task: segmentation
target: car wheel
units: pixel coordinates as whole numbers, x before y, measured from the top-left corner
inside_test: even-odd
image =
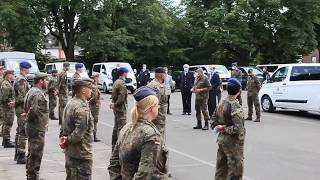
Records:
[[[103,85],[103,89],[104,93],[108,94],[109,92],[105,83]]]
[[[275,111],[276,109],[273,105],[273,104],[269,96],[265,95],[264,95],[261,100],[261,106],[264,112],[270,112],[270,113]]]

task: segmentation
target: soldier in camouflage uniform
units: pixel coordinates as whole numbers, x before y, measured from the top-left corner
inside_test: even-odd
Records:
[[[30,73],[31,66],[32,65],[28,62],[25,61],[20,63],[20,75],[18,75],[16,79],[14,84],[15,96],[15,108],[17,119],[17,123],[18,125],[16,131],[16,152],[14,158],[16,161],[17,159],[17,164],[25,164],[26,162],[26,158],[25,154],[26,150],[26,142],[27,140],[25,132],[25,122],[22,120],[21,115],[24,111],[24,100],[26,95],[30,88],[30,86],[27,80],[26,75]]]
[[[6,148],[13,148],[14,144],[10,141],[10,134],[14,119],[14,109],[15,101],[14,90],[13,86],[11,82],[14,81],[14,71],[10,70],[8,70],[4,72],[4,79],[1,85],[0,91],[1,95],[1,99],[0,103],[3,111],[3,120],[2,132],[3,140],[2,145]]]
[[[118,69],[119,77],[115,82],[114,82],[112,90],[112,95],[111,100],[112,98],[112,102],[109,107],[113,110],[114,114],[114,124],[112,136],[112,150],[117,141],[119,133],[123,126],[126,124],[127,120],[126,116],[127,112],[127,94],[128,94],[125,81],[127,77],[128,72],[129,72],[127,68],[123,67],[122,67]]]
[[[97,137],[97,126],[99,117],[99,113],[101,105],[100,98],[101,94],[99,88],[98,89],[99,74],[97,74],[92,76],[93,80],[92,89],[92,95],[90,101],[89,99],[89,104],[92,115],[94,119],[94,142],[100,142],[100,141]]]
[[[111,180],[129,180],[133,179],[150,180],[164,180],[168,179],[168,169],[166,169],[167,157],[167,153],[162,136],[158,129],[153,123],[158,113],[159,100],[157,99],[156,94],[153,89],[145,86],[140,88],[135,92],[134,97],[137,102],[132,111],[132,122],[127,124],[120,132],[119,138],[110,158],[110,164],[108,168]]]
[[[34,80],[34,85],[28,92],[25,99],[24,106],[24,111],[27,113],[21,114],[26,123],[26,133],[28,140],[28,151],[26,167],[26,172],[27,180],[39,180],[39,175],[40,167],[44,149],[45,139],[45,134],[48,128],[49,114],[48,101],[45,92],[47,90],[48,86],[47,74],[43,73],[36,73]]]
[[[260,92],[261,85],[258,79],[253,73],[252,69],[251,68],[248,72],[249,76],[248,75],[247,88],[247,94],[248,112],[248,118],[247,116],[246,120],[252,120],[253,110],[253,105],[254,105],[256,112],[256,120],[255,118],[254,122],[260,122],[261,113],[260,112],[260,105],[258,96],[259,90]]]
[[[55,115],[54,111],[57,105],[57,92],[58,94],[57,85],[57,70],[53,70],[52,72],[52,76],[49,80],[48,88],[49,104],[49,118],[52,120],[57,120],[59,119],[55,117]]]
[[[93,153],[93,139],[94,121],[92,116],[90,112],[88,101],[91,97],[92,87],[92,80],[88,78],[84,78],[86,79],[77,80],[72,84],[75,95],[68,103],[66,107],[63,115],[62,132],[62,136],[60,139],[60,147],[64,149],[65,155],[65,165],[67,177],[65,178],[68,180],[90,180],[92,175]]]
[[[68,100],[68,93],[69,95],[68,86],[68,82],[67,73],[69,70],[70,64],[68,63],[64,63],[63,66],[63,72],[62,72],[58,75],[57,84],[58,91],[59,103],[59,123],[61,126],[62,120],[62,116],[63,112]]]
[[[232,69],[233,69],[231,73],[231,78],[235,78],[236,79],[241,83],[242,81],[243,75],[242,71],[238,68],[238,64],[237,63],[233,63],[232,65]],[[242,104],[242,99],[241,92],[240,94],[237,98],[240,104],[241,106]]]
[[[210,118],[209,116],[208,107],[209,92],[211,89],[211,84],[206,76],[205,76],[202,68],[200,68],[196,71],[198,75],[197,76],[193,87],[192,90],[193,93],[196,93],[196,98],[195,107],[196,111],[197,125],[192,129],[197,129],[208,130],[209,128],[208,126]],[[204,127],[202,127],[202,114],[201,116],[202,113],[204,117],[205,123]]]
[[[156,94],[159,100],[159,110],[158,115],[154,121],[153,122],[154,124],[158,129],[162,136],[162,138],[164,141],[165,143],[166,139],[166,124],[167,104],[166,86],[164,83],[166,76],[165,69],[161,67],[159,67],[155,69],[155,77],[147,86],[152,88],[156,90],[157,94]]]
[[[215,112],[215,116],[212,117],[212,121],[211,128],[214,128],[218,133],[217,144],[218,142],[217,160],[216,167],[215,180],[241,180],[243,175],[243,150],[245,134],[244,119],[244,115],[242,107],[236,99],[240,92],[241,86],[240,82],[236,79],[232,78],[228,82],[227,88],[228,96],[224,100],[220,102]]]
[[[82,63],[78,63],[76,64],[75,65],[75,73],[72,77],[71,81],[71,85],[75,80],[77,80],[81,79],[81,74],[83,69],[81,68],[83,68],[83,64]],[[74,94],[72,91],[72,96],[73,98]]]
[[[2,137],[2,129],[3,119],[3,115],[1,103],[0,104],[0,137]],[[2,66],[0,66],[0,86],[1,88],[1,84],[4,79],[3,75],[4,71],[4,67]],[[0,100],[1,98],[1,93],[0,95]]]

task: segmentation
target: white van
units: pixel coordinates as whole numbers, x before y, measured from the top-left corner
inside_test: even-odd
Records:
[[[275,71],[268,82],[263,85],[259,93],[259,97],[263,111],[268,112],[272,112],[276,110],[276,108],[289,109],[293,109],[303,111],[307,111],[320,112],[320,94],[319,96],[320,88],[320,64],[283,64]]]
[[[51,74],[52,70],[57,70],[58,72],[59,73],[63,71],[63,63],[66,63],[64,62],[58,62],[54,63],[49,63],[45,65],[45,69],[46,73]],[[70,80],[71,79],[73,75],[74,75],[76,71],[75,69],[75,65],[79,63],[77,62],[67,62],[70,64],[70,68],[67,74],[67,76]],[[80,73],[81,78],[89,78],[86,67],[85,66],[82,62],[81,64],[83,64],[83,69],[81,75]]]
[[[106,93],[112,91],[113,82],[112,79],[112,70],[116,68],[119,63],[120,67],[124,67],[128,68],[129,71],[127,80],[126,81],[127,89],[131,91],[133,93],[137,88],[137,83],[134,71],[129,63],[121,62],[104,62],[102,63],[95,63],[92,68],[92,75],[98,74],[100,75],[99,82],[99,88],[104,90],[103,91]]]
[[[217,71],[219,75],[222,82],[222,85],[225,87],[226,86],[228,81],[231,77],[231,73],[228,70],[224,65],[194,65],[189,67],[190,71],[191,71],[195,72],[197,69],[201,67],[204,71],[207,76],[210,71],[211,67],[213,67],[214,66],[216,71]]]
[[[27,75],[27,78],[29,82],[32,82],[34,78],[34,74],[39,71],[38,65],[36,60],[35,59],[35,55],[34,53],[20,52],[16,52],[0,52],[0,66],[4,66],[6,70],[14,70],[14,71],[16,75],[19,74],[20,70],[20,62],[25,61],[29,62],[32,66],[30,72],[31,73]]]

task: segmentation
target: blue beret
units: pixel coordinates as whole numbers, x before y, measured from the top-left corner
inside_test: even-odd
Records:
[[[120,73],[118,74],[128,73],[129,72],[128,68],[124,67],[120,67],[118,71]]]
[[[20,68],[30,69],[32,66],[29,62],[25,61],[21,62],[20,63]]]
[[[241,83],[239,82],[240,81],[234,78],[230,78],[228,81],[228,82],[227,86],[231,87],[238,88],[240,89],[241,87]]]
[[[76,69],[83,68],[83,64],[79,63],[78,62],[75,66]]]
[[[143,86],[138,89],[136,91],[133,95],[133,96],[137,102],[138,101],[139,101],[143,99],[148,96],[152,95],[156,95],[156,91],[152,88],[147,86]]]

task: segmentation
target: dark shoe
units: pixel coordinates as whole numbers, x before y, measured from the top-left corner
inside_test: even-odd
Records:
[[[208,125],[208,121],[206,121],[204,127],[203,126],[202,130],[208,130],[209,129]]]
[[[193,127],[193,129],[202,129],[202,126],[201,121],[197,121],[197,126]]]
[[[260,118],[256,118],[253,122],[260,122]]]
[[[8,139],[2,141],[4,142],[2,143],[4,148],[14,148],[15,147],[13,142],[12,142]]]
[[[26,164],[26,158],[25,153],[19,153],[18,156],[17,160],[17,164]]]
[[[50,113],[49,118],[52,120],[58,120],[57,116],[56,118],[54,114],[55,113]]]
[[[99,140],[96,136],[94,139],[94,142],[101,142],[101,140]]]
[[[182,115],[186,115],[185,111],[184,113],[183,111]]]
[[[252,117],[248,117],[244,120],[251,121],[252,119]]]
[[[172,115],[172,113],[170,112],[166,113],[169,115]]]
[[[15,149],[14,161],[17,161],[18,153],[17,154],[17,149]]]

